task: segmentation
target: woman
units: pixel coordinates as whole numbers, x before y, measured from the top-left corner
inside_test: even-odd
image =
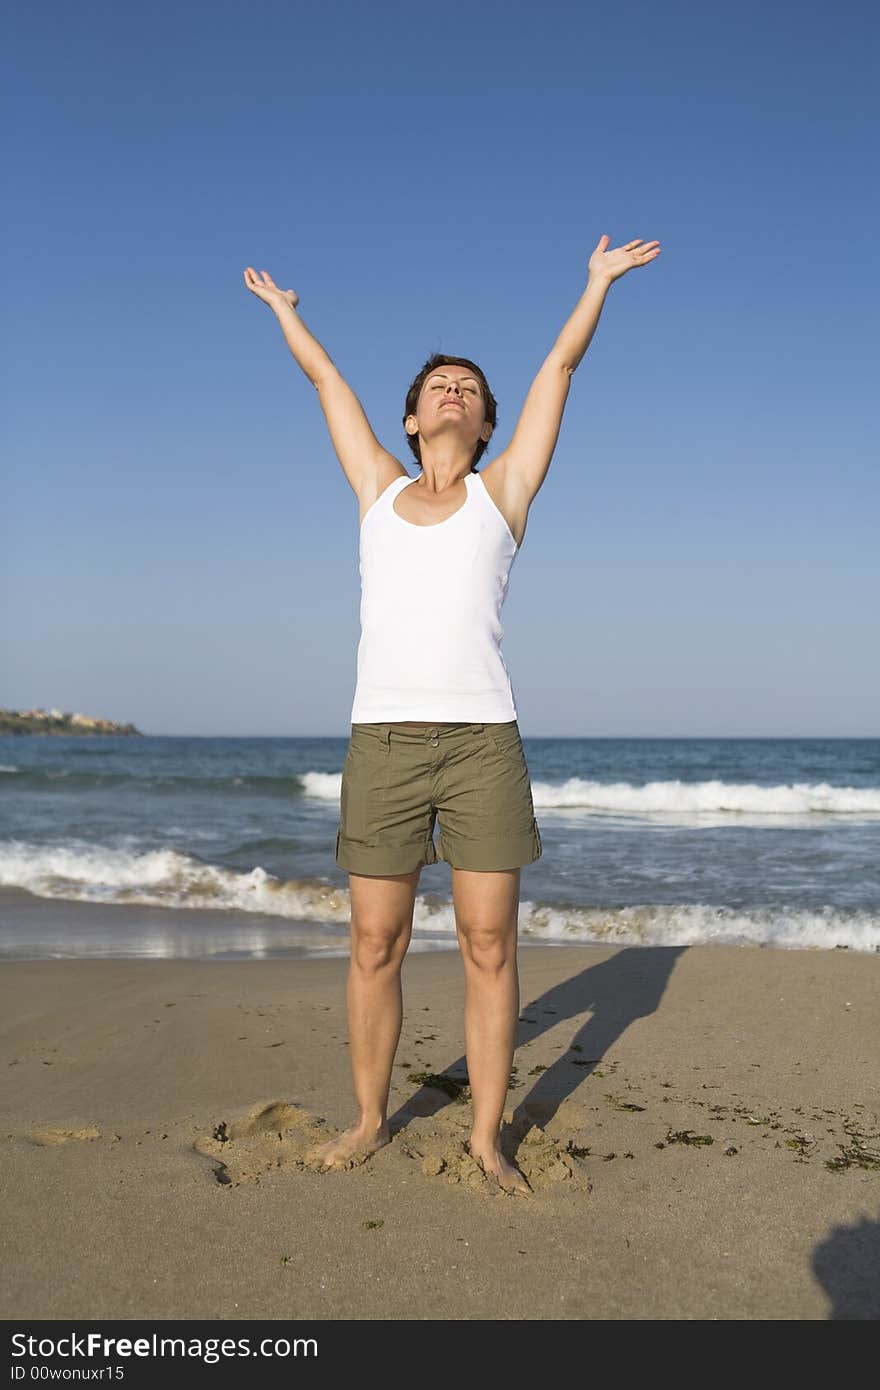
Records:
[[[507,1192],[530,1192],[525,1175],[500,1152],[500,1129],[512,1064],[520,995],[516,949],[521,866],[538,859],[541,849],[511,683],[500,649],[500,617],[511,566],[522,544],[529,508],[550,466],[573,373],[590,343],[610,285],[633,267],[646,264],[659,254],[659,243],[634,240],[612,251],[603,235],[590,258],[588,284],[530,388],[512,440],[503,452],[478,473],[475,468],[494,430],[497,404],[479,367],[468,359],[437,354],[426,363],[408,390],[404,427],[422,474],[414,480],[377,440],[354,392],[296,313],[299,296],[249,267],[243,272],[247,287],[274,310],[296,361],[319,393],[335,451],[360,504],[361,632],[349,746],[344,765],[336,859],[350,873],[351,953],[347,992],[350,1050],[359,1118],[345,1133],[313,1150],[309,1161],[322,1168],[351,1167],[391,1140],[386,1117],[392,1067],[402,1025],[401,967],[411,936],[414,904],[423,863],[450,862],[456,928],[465,966],[465,1042],[473,1110],[468,1150]],[[440,819],[439,855],[431,833]]]

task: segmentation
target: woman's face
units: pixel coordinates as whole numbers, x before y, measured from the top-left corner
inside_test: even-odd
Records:
[[[427,377],[421,388],[415,420],[422,439],[430,439],[454,431],[474,450],[480,437],[486,437],[483,428],[486,423],[482,392],[477,378],[466,368],[444,363]]]
[[[419,404],[420,410],[425,403],[429,403],[428,408],[436,413],[449,402],[458,402],[468,408],[476,406],[478,413],[482,415],[482,394],[477,379],[464,368],[444,364],[429,376],[423,384]]]

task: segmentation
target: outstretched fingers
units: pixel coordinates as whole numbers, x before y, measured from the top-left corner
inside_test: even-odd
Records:
[[[265,285],[272,288],[276,288],[274,281],[267,271],[258,272],[251,266],[246,266],[244,273],[245,281],[250,284]]]

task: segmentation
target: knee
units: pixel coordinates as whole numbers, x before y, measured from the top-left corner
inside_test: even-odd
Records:
[[[516,934],[515,927],[472,924],[459,927],[459,939],[465,964],[482,973],[498,974],[515,960],[516,950]]]
[[[411,931],[411,924],[406,923],[391,927],[386,924],[379,926],[371,924],[368,920],[357,921],[353,917],[351,939],[351,962],[361,972],[371,974],[382,970],[399,966],[406,952]]]

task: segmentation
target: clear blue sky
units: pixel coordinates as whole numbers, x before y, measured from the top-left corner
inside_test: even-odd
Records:
[[[133,722],[150,734],[348,734],[358,630],[357,503],[333,451],[316,394],[287,349],[275,318],[243,285],[249,263],[300,294],[299,313],[357,392],[381,441],[415,474],[401,423],[406,386],[432,350],[467,356],[481,363],[500,405],[490,460],[509,440],[530,381],[581,294],[598,238],[660,240],[661,256],[612,285],[593,343],[574,376],[559,442],[511,576],[503,639],[525,735],[880,735],[876,385],[878,316],[875,70],[880,12],[868,3],[627,4],[186,4],[85,3],[19,7],[7,25],[3,80],[7,140],[3,347],[3,707],[57,706]]]

